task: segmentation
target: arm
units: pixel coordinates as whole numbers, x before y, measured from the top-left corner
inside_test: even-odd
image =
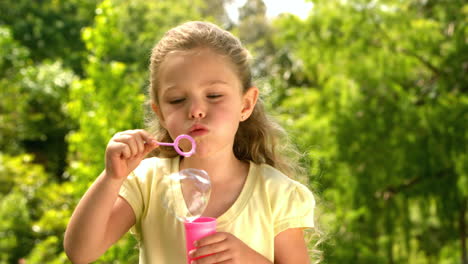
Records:
[[[192,258],[201,258],[195,261],[192,261],[192,264],[209,264],[222,263],[245,264],[272,264],[269,260],[259,253],[252,249],[238,238],[231,234],[226,232],[217,232],[217,233],[207,236],[195,242],[196,249],[189,253]]]
[[[268,259],[249,247],[244,243],[233,235],[229,233],[222,232],[218,232],[214,234],[203,238],[197,241],[197,249],[190,252],[190,257],[195,258],[205,256],[199,259],[194,263],[198,264],[229,263],[239,263],[272,264]],[[309,264],[310,262],[304,238],[302,229],[298,228],[291,228],[282,232],[275,237],[274,244],[275,253],[274,258],[274,264]]]
[[[117,196],[122,182],[110,180],[104,171],[86,193],[78,205],[73,214],[65,234],[64,243],[65,252],[73,263],[88,263],[95,260],[100,256],[135,224],[135,216],[133,211],[129,204],[122,198]]]
[[[292,228],[284,231],[278,234],[275,238],[274,246],[275,250],[275,264],[288,264],[286,263],[297,264],[301,263],[304,264],[309,264],[310,262],[306,244],[304,240],[304,236],[303,232],[301,228]]]
[[[106,168],[96,180],[80,201],[72,216],[66,231],[64,239],[64,248],[66,253],[73,263],[87,263],[96,259],[100,256],[128,230],[136,221],[134,212],[128,203],[122,198],[118,196],[119,191],[126,178],[139,164],[146,155],[158,145],[147,132],[143,130],[131,130],[118,133],[110,140],[106,150]]]

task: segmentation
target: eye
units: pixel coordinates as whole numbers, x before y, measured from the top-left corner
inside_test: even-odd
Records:
[[[210,94],[206,96],[209,97],[207,98],[214,99],[219,98],[223,96],[220,94]]]
[[[169,100],[169,104],[177,104],[181,103],[186,99],[184,98],[179,98],[175,99]]]

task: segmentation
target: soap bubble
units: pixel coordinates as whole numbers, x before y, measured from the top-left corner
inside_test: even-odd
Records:
[[[187,222],[191,222],[201,216],[207,205],[210,197],[211,189],[211,182],[206,171],[197,169],[189,168],[176,173],[174,173],[168,176],[170,183],[166,192],[162,200],[164,207],[180,221]]]

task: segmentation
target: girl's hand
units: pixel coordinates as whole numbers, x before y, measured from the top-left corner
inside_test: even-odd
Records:
[[[147,154],[158,146],[157,142],[149,133],[141,129],[136,130],[129,130],[117,133],[112,137],[107,146],[106,151],[106,174],[114,179],[123,180],[138,166],[141,161]]]
[[[195,245],[197,248],[189,253],[191,258],[198,259],[192,262],[192,264],[210,264],[219,263],[246,264],[253,263],[257,264],[264,263],[271,263],[264,257],[258,253],[232,234],[223,232],[218,232],[196,241]]]

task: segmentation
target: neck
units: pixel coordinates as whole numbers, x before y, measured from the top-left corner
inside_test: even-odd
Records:
[[[180,170],[184,169],[189,168],[201,169],[206,171],[210,177],[212,184],[216,184],[243,178],[238,176],[245,170],[246,164],[238,160],[235,156],[233,152],[224,153],[218,153],[215,155],[210,155],[210,157],[203,157],[203,158],[195,156],[187,158],[183,158],[180,163]]]

